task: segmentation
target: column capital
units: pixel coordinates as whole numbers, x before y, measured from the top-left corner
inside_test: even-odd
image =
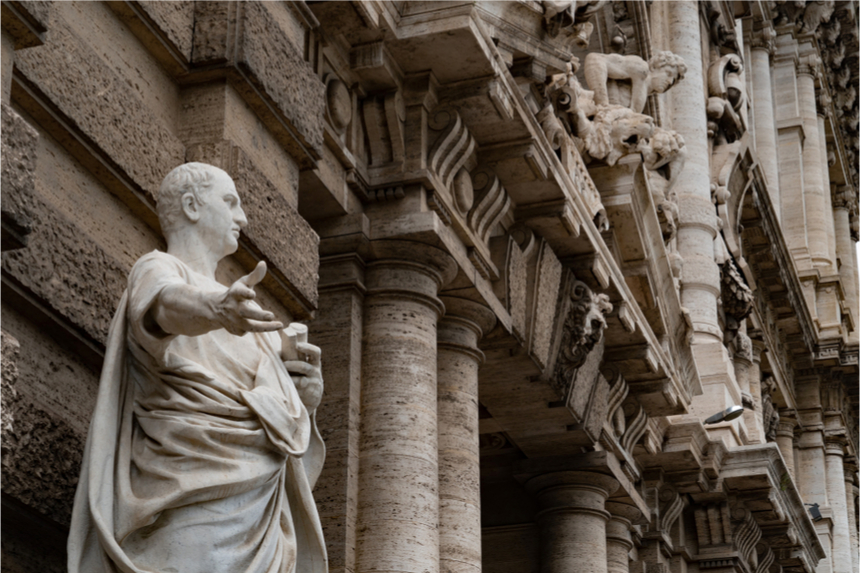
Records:
[[[776,30],[767,22],[760,22],[755,29],[749,32],[746,39],[752,50],[765,50],[769,55],[773,55],[775,46]]]
[[[544,512],[555,510],[581,512],[586,512],[599,515],[608,521],[611,515],[604,508],[606,499],[619,488],[619,483],[613,476],[594,472],[570,471],[557,471],[535,476],[528,480],[525,485],[527,490],[536,497]]]
[[[844,448],[847,443],[847,438],[843,436],[835,435],[825,436],[824,440],[825,448],[825,453],[828,455],[835,455],[844,456]]]
[[[796,63],[795,62],[796,70],[798,75],[809,75],[814,78],[816,78],[820,75],[822,62],[821,58],[816,54],[808,54],[797,58]]]
[[[453,258],[441,249],[420,242],[392,239],[372,241],[367,247],[365,255],[366,265],[365,283],[367,296],[385,296],[419,301],[434,308],[440,318],[445,312],[445,307],[437,296],[438,292],[456,276],[458,266]]]
[[[783,417],[783,413],[780,413],[780,417],[777,428],[777,435],[779,436],[793,438],[794,436],[794,431],[797,424],[797,420],[793,418],[789,417]]]
[[[834,210],[842,209],[850,212],[854,211],[857,205],[857,199],[853,191],[853,187],[848,185],[833,185],[831,188],[832,205]]]
[[[440,319],[437,325],[437,347],[449,349],[473,357],[480,363],[484,361],[484,355],[478,348],[478,341],[496,325],[496,316],[487,306],[472,300],[459,297],[442,295],[440,299],[445,308],[445,314]]]

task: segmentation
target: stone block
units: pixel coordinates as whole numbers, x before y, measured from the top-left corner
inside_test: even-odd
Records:
[[[2,148],[0,154],[2,165],[2,200],[3,249],[20,248],[26,243],[26,236],[29,232],[32,217],[30,205],[34,190],[34,179],[36,164],[38,132],[10,107],[4,103],[0,109],[2,120]]]
[[[2,1],[2,25],[4,30],[8,31],[13,38],[16,50],[42,45],[45,40],[46,32],[49,24],[50,12],[52,2],[43,0],[17,1],[7,1]]]
[[[56,312],[67,319],[100,344],[105,344],[112,315],[127,285],[127,269],[84,233],[68,218],[34,196],[31,202],[33,231],[29,236],[28,247],[3,254],[2,270]]]
[[[116,170],[145,192],[150,202],[165,175],[184,160],[185,150],[183,145],[141,101],[132,88],[74,32],[61,21],[52,27],[50,41],[42,46],[16,54],[16,67],[21,73],[26,85],[48,102],[38,102],[19,92],[21,104],[37,121],[51,127],[56,125],[50,112],[43,108],[49,101],[63,117],[74,138],[78,138],[89,147],[80,151],[86,154],[99,154],[102,165],[95,167],[107,171]],[[69,141],[69,134],[62,131],[53,135],[60,141]],[[82,163],[92,163],[91,157],[83,157]]]
[[[299,52],[288,35],[269,11],[275,9],[262,2],[231,3],[221,2],[201,2],[196,5],[196,18],[192,64],[199,65],[223,64],[235,88],[263,120],[268,122],[270,128],[285,148],[304,168],[311,167],[322,155],[325,102],[325,86]]]
[[[136,3],[146,14],[186,60],[190,61],[191,57],[194,27],[194,1],[173,1],[169,2],[148,0],[142,0]]]

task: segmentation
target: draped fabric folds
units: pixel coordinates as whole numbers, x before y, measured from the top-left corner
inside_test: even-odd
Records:
[[[276,333],[249,333],[241,337],[219,330],[195,337],[165,335],[147,328],[147,313],[161,291],[170,284],[189,284],[202,290],[223,291],[226,287],[197,274],[171,255],[155,251],[137,261],[110,329],[96,407],[89,432],[72,516],[68,563],[70,573],[218,573],[327,573],[327,560],[320,522],[310,490],[321,472],[325,451],[313,414],[306,410],[279,356],[280,340]]]

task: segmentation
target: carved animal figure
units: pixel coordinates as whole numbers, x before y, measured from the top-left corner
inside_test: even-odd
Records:
[[[583,140],[585,149],[592,158],[604,160],[608,165],[615,165],[620,158],[639,151],[642,140],[651,137],[654,131],[654,120],[649,116],[634,112],[627,107],[613,106],[600,106],[592,121],[585,118],[584,114],[580,115],[578,122],[579,134]]]
[[[659,51],[647,62],[638,56],[625,56],[618,54],[606,54],[594,52],[587,55],[584,64],[584,71],[588,87],[594,91],[594,101],[599,105],[617,104],[626,106],[638,114],[643,111],[648,95],[655,93],[663,93],[684,77],[686,66],[683,58],[667,51]]]

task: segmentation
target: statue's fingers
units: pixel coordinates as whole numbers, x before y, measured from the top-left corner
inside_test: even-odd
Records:
[[[236,281],[242,283],[249,287],[252,287],[261,282],[266,274],[267,267],[265,261],[260,261],[252,272]]]
[[[319,367],[321,355],[321,349],[318,347],[308,343],[297,343],[297,349],[300,355],[304,355],[308,363],[309,363]]]
[[[246,320],[244,328],[245,332],[264,332],[280,330],[284,325],[278,321],[270,321]]]
[[[257,297],[255,291],[251,288],[242,283],[241,280],[235,282],[228,290],[228,295],[234,298],[242,300],[252,300]]]
[[[265,322],[269,322],[273,321],[275,317],[273,313],[262,309],[256,306],[252,306],[247,304],[245,305],[241,305],[238,310],[238,314],[243,318],[253,320]]]
[[[305,377],[312,378],[319,375],[316,367],[306,362],[300,361],[285,361],[284,364],[288,372],[292,375],[300,375]]]

